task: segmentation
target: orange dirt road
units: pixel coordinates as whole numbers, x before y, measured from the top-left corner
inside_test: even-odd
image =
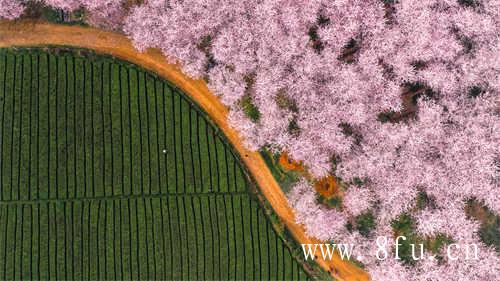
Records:
[[[259,153],[249,150],[244,146],[241,138],[237,132],[228,125],[226,118],[228,110],[208,89],[205,82],[201,80],[193,80],[182,73],[177,65],[168,63],[160,51],[151,49],[141,53],[136,50],[129,39],[123,35],[87,27],[58,25],[49,23],[21,21],[17,22],[10,22],[2,21],[0,25],[0,47],[53,45],[77,47],[90,49],[100,53],[108,54],[141,66],[159,75],[175,84],[180,88],[202,107],[224,133],[240,155],[246,166],[255,179],[263,194],[294,237],[300,243],[319,243],[321,242],[306,235],[303,227],[295,222],[294,212],[288,203],[287,199]],[[337,254],[332,260],[317,259],[318,264],[326,270],[330,272],[332,276],[338,280],[349,281],[366,281],[370,279],[367,273],[353,264],[342,260]]]

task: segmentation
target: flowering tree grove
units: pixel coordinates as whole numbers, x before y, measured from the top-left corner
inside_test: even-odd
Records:
[[[446,235],[455,241],[480,245],[480,261],[420,261],[412,267],[393,260],[379,261],[372,258],[363,260],[374,280],[491,280],[500,277],[499,254],[481,242],[477,234],[479,224],[466,216],[464,209],[466,200],[474,198],[498,215],[500,211],[499,177],[500,155],[500,97],[500,2],[493,0],[267,0],[213,1],[191,0],[149,0],[128,10],[121,1],[99,0],[45,0],[46,4],[70,11],[84,7],[88,12],[89,23],[115,29],[122,27],[140,50],[152,47],[161,49],[170,60],[181,63],[185,73],[193,77],[206,79],[210,88],[230,110],[229,120],[241,133],[250,148],[257,149],[264,146],[280,151],[286,150],[291,158],[304,163],[312,174],[318,178],[333,173],[348,185],[341,211],[318,205],[311,185],[305,180],[299,181],[289,195],[290,203],[295,208],[298,220],[305,225],[308,233],[324,240],[355,241],[361,253],[374,250],[374,237],[381,235],[394,236],[390,224],[402,214],[411,212],[419,194],[425,193],[435,203],[414,213],[416,233],[423,236]],[[376,229],[367,237],[344,227],[349,220],[369,211],[376,217]],[[24,3],[12,0],[0,0],[0,18],[12,19],[20,16]],[[248,115],[249,104],[255,114]]]

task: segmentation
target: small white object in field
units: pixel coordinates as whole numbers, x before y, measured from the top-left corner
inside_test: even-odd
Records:
[[[163,153],[166,154],[167,152],[167,150],[165,149],[163,149]]]

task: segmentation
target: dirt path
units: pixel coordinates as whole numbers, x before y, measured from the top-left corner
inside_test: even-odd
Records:
[[[23,22],[0,22],[0,47],[47,45],[60,45],[87,48],[123,59],[139,65],[160,75],[178,86],[205,110],[224,133],[235,148],[240,154],[245,164],[254,177],[262,192],[272,206],[277,215],[281,218],[296,240],[300,243],[318,243],[320,242],[307,236],[302,226],[295,223],[294,214],[284,194],[275,180],[259,153],[250,151],[245,148],[238,133],[227,124],[226,119],[228,111],[208,89],[205,83],[200,80],[193,80],[184,75],[177,66],[167,63],[160,51],[152,50],[142,53],[137,52],[129,40],[125,36],[101,30],[76,26],[67,26],[45,23]],[[317,260],[318,264],[327,270],[338,280],[351,281],[364,281],[369,280],[367,273],[350,263],[342,261],[338,255],[331,260]]]

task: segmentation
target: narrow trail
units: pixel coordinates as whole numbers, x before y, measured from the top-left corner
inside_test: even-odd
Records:
[[[174,83],[201,106],[223,132],[240,155],[246,166],[256,181],[261,191],[298,243],[322,243],[306,235],[304,228],[295,222],[294,213],[285,196],[260,154],[246,149],[238,133],[228,125],[226,117],[228,113],[228,109],[208,89],[205,82],[201,80],[194,80],[184,75],[180,70],[178,66],[167,62],[159,50],[149,49],[143,53],[139,53],[133,46],[130,40],[123,35],[115,33],[87,27],[58,25],[47,23],[22,21],[14,22],[0,22],[0,47],[53,45],[77,47],[90,49],[99,53],[108,54],[141,66]],[[338,280],[349,281],[366,281],[370,279],[367,273],[353,264],[343,260],[336,254],[332,260],[316,259],[317,263]]]

